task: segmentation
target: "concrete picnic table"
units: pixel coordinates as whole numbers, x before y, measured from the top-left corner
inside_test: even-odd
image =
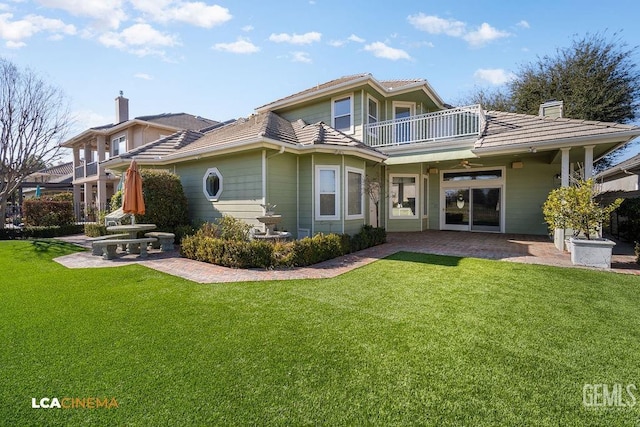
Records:
[[[106,228],[108,232],[121,233],[129,233],[129,238],[134,239],[137,237],[137,233],[141,231],[147,231],[156,229],[158,227],[154,224],[131,224],[127,225],[121,225],[109,226]],[[128,253],[139,253],[139,244],[128,244]]]

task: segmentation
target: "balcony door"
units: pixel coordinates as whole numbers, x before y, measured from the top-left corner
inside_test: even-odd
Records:
[[[413,140],[413,125],[409,118],[415,115],[415,103],[401,102],[393,102],[393,118],[396,122],[394,132],[394,138],[396,143],[405,143]]]

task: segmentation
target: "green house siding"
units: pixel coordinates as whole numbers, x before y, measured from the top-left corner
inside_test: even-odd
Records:
[[[506,186],[506,232],[544,235],[549,233],[543,217],[542,206],[550,191],[559,185],[553,176],[559,172],[559,165],[551,164],[533,159],[524,159],[522,169],[513,169],[508,166],[506,172],[507,177]]]
[[[189,202],[190,217],[195,221],[212,221],[225,215],[230,215],[256,226],[260,225],[255,218],[264,212],[260,206],[262,202],[262,151],[256,151],[230,156],[222,156],[195,162],[187,162],[176,165],[175,172],[179,175]],[[223,177],[223,186],[221,195],[217,201],[209,201],[203,192],[203,177],[208,169],[216,167]]]
[[[291,232],[294,237],[297,237],[297,183],[296,179],[297,171],[297,156],[292,154],[284,153],[286,154],[267,154],[267,189],[266,200],[268,203],[277,205],[275,212],[283,217],[282,222],[277,225],[277,229]]]
[[[312,232],[313,224],[313,176],[312,155],[304,155],[299,157],[298,173],[299,179],[298,193],[299,209],[300,222],[299,223],[299,228],[309,230],[309,234]]]

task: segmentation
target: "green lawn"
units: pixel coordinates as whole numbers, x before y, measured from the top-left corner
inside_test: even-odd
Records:
[[[401,253],[333,279],[200,285],[135,265],[118,268],[67,270],[50,259],[75,250],[61,243],[0,242],[0,425],[314,425],[636,425],[640,419],[640,406],[587,408],[583,404],[584,384],[638,384],[635,396],[640,402],[640,280],[633,276],[474,259]],[[118,409],[32,409],[31,398],[78,397],[116,398]]]

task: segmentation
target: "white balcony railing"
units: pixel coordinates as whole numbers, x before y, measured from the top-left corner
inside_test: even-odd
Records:
[[[480,105],[471,105],[411,117],[380,122],[365,125],[363,141],[367,146],[380,147],[452,139],[474,136],[479,136],[483,130],[485,121],[483,111]]]

